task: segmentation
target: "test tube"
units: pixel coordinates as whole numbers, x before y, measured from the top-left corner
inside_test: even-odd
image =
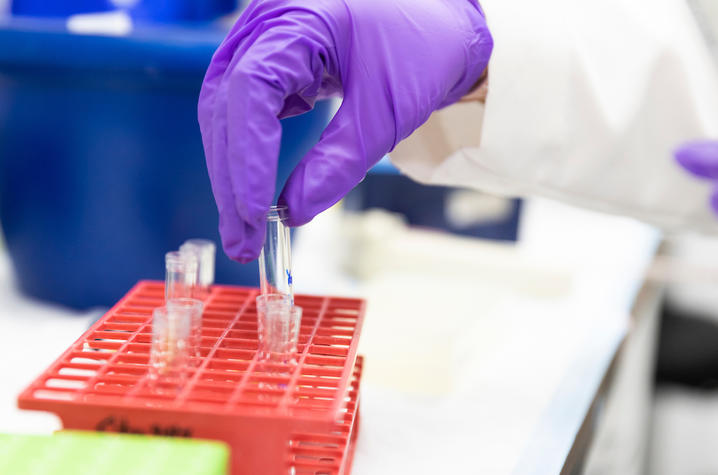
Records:
[[[258,321],[259,361],[287,364],[296,364],[297,343],[302,311],[301,307],[291,305],[289,297],[283,294],[274,293],[256,296]]]
[[[290,228],[286,226],[287,214],[287,208],[283,206],[271,206],[266,216],[266,234],[264,244],[259,257],[260,288],[262,294],[282,294],[288,296],[291,304],[293,304],[293,290],[291,258]]]
[[[190,357],[189,364],[193,366],[198,366],[200,361],[201,355],[200,350],[201,344],[202,316],[204,304],[201,300],[192,298],[177,298],[167,301],[166,306],[171,313],[189,312],[189,317],[190,331],[187,343],[188,349],[187,353]]]
[[[191,298],[195,295],[198,275],[198,263],[196,255],[188,252],[182,253],[178,251],[172,251],[165,254],[166,275],[165,286],[165,300],[168,301],[175,298]]]
[[[209,294],[211,286],[214,282],[215,274],[215,265],[216,247],[215,243],[209,240],[201,239],[191,239],[184,242],[180,247],[180,253],[193,253],[197,258],[198,264],[197,291],[196,298],[205,299]]]
[[[176,392],[183,386],[187,378],[188,362],[188,346],[190,334],[190,312],[185,309],[170,308],[165,306],[154,309],[152,325],[152,338],[150,358],[150,381],[158,391]]]
[[[298,339],[303,311],[302,307],[295,305],[293,305],[290,311],[289,334],[289,338],[286,344],[284,352],[287,358],[287,362],[291,364],[297,364],[297,353]]]

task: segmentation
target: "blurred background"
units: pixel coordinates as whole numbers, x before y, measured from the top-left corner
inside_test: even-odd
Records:
[[[354,473],[609,473],[694,474],[718,473],[718,454],[712,445],[718,434],[718,300],[713,289],[718,273],[718,241],[707,237],[668,236],[633,220],[579,210],[549,201],[512,199],[466,190],[424,186],[399,175],[387,157],[344,201],[294,233],[294,276],[297,292],[362,296],[370,303],[360,351],[367,356],[362,428]],[[59,427],[51,416],[15,411],[16,394],[139,279],[163,279],[163,254],[190,237],[209,238],[219,243],[216,210],[209,186],[196,117],[197,98],[206,65],[243,5],[235,0],[0,0],[0,318],[1,370],[7,384],[0,384],[0,432],[44,432]],[[278,191],[294,165],[315,142],[338,104],[324,101],[308,114],[284,120]],[[217,253],[217,283],[257,285],[257,264],[239,265]],[[718,45],[718,6],[711,0],[692,0],[691,5],[709,43]]]

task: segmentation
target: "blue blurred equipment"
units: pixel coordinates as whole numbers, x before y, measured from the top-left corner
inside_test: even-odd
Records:
[[[84,13],[108,11],[115,8],[111,0],[10,0],[11,12],[14,15],[41,17],[66,17],[73,14]]]
[[[102,12],[119,9],[126,9],[136,20],[156,22],[200,22],[213,20],[220,16],[227,14],[237,9],[238,0],[11,0],[11,14],[19,16],[46,17],[65,17],[76,14]]]
[[[364,179],[346,198],[346,208],[351,211],[359,211],[375,208],[383,209],[403,215],[409,225],[445,231],[457,235],[504,241],[516,241],[518,236],[518,225],[521,209],[521,199],[505,199],[502,212],[491,216],[477,217],[470,222],[456,223],[447,212],[453,195],[458,189],[442,186],[433,186],[421,184],[399,174],[388,161],[384,160],[374,167],[373,172]],[[500,200],[494,196],[493,200]]]
[[[231,12],[237,8],[237,0],[139,0],[134,7],[130,8],[130,12],[135,19],[157,22],[193,22],[213,20],[217,17]]]
[[[210,238],[219,244],[217,212],[210,189],[197,121],[197,96],[207,64],[225,32],[210,28],[142,27],[124,37],[101,37],[70,34],[61,21],[15,18],[0,25],[0,220],[20,288],[29,295],[79,308],[112,304],[140,278],[162,279],[164,268],[162,258],[167,250],[176,249],[185,239],[195,237]],[[283,121],[278,190],[303,154],[316,142],[328,119],[330,104],[320,102],[311,113]],[[229,260],[220,251],[215,272],[219,283],[258,284],[257,264],[242,266]]]

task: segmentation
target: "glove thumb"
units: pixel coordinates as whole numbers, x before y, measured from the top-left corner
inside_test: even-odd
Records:
[[[341,199],[363,179],[368,169],[381,159],[391,146],[394,127],[388,124],[377,124],[377,119],[370,125],[358,114],[350,99],[346,99],[327,127],[317,145],[305,155],[290,176],[279,198],[279,203],[288,206],[289,220],[290,226],[299,226],[312,220],[316,215],[330,207]],[[371,137],[371,143],[367,143],[366,137]],[[392,136],[388,137],[387,131],[392,131]]]

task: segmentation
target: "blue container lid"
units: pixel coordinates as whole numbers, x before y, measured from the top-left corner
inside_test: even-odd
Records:
[[[136,18],[142,21],[161,22],[198,22],[209,21],[233,11],[238,7],[238,0],[136,0],[132,1],[108,0],[12,0],[11,5],[11,14],[18,16],[43,17],[49,18],[56,17],[67,17],[76,14],[111,11],[119,8],[126,9]]]
[[[139,72],[145,75],[160,72],[203,74],[213,53],[226,34],[226,30],[218,27],[201,26],[196,27],[175,25],[136,25],[128,34],[120,36],[108,36],[79,34],[68,31],[65,20],[22,17],[0,18],[0,63],[1,67],[41,68],[45,70],[71,69],[89,72],[96,71],[111,71]]]
[[[21,15],[41,17],[66,17],[74,14],[83,13],[108,11],[115,8],[111,0],[11,0],[11,13],[14,15]]]

